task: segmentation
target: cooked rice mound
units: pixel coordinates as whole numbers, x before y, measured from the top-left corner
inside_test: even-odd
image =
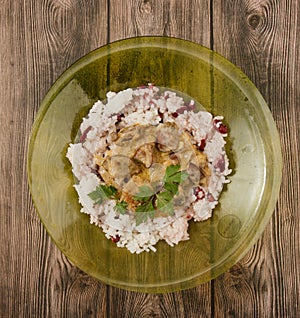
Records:
[[[144,251],[156,251],[155,245],[160,240],[165,240],[171,247],[189,238],[188,230],[189,220],[204,221],[212,216],[212,211],[218,203],[218,199],[225,183],[230,181],[225,177],[231,173],[224,147],[228,129],[222,122],[223,116],[214,117],[207,111],[195,111],[194,101],[187,102],[173,91],[161,90],[150,83],[148,86],[125,90],[118,93],[108,92],[106,105],[100,101],[95,103],[81,125],[77,142],[68,146],[67,157],[72,165],[72,171],[77,180],[74,186],[78,194],[82,212],[90,215],[90,222],[102,228],[107,238],[112,240],[119,247],[126,247],[131,253],[140,253]],[[157,209],[151,218],[147,218],[142,222],[136,222],[137,208],[141,203],[135,198],[142,186],[158,185],[163,188],[164,176],[169,166],[180,166],[180,170],[186,172],[188,176],[180,185],[172,200],[172,213],[167,214]],[[92,199],[90,195],[100,185],[110,186],[114,188],[122,201],[126,204],[126,213],[120,213],[116,208],[117,200],[109,198],[99,204]]]

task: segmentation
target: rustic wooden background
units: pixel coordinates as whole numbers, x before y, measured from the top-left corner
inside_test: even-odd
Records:
[[[297,0],[63,0],[0,0],[0,112],[1,116],[0,137],[1,172],[0,187],[1,218],[0,223],[0,317],[217,317],[300,317],[299,296],[299,267],[300,263],[299,246],[299,184],[299,168],[300,58],[299,54],[300,32],[300,4]],[[28,190],[26,170],[26,154],[30,131],[37,111],[46,92],[62,72],[76,60],[90,51],[109,42],[138,35],[165,35],[191,40],[211,48],[220,53],[241,68],[257,86],[266,100],[274,116],[281,138],[284,162],[283,181],[278,203],[271,220],[261,238],[245,257],[229,271],[211,282],[190,290],[162,295],[151,295],[125,291],[105,285],[88,276],[70,264],[52,242],[43,227],[36,213]]]

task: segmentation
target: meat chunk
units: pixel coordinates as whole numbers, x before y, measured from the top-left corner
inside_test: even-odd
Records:
[[[153,150],[155,146],[154,142],[150,144],[145,144],[138,149],[135,154],[133,158],[137,160],[138,160],[144,164],[146,168],[149,168],[151,166],[153,159]]]

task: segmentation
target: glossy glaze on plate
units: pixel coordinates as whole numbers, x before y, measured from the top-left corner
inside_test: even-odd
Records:
[[[80,269],[108,284],[132,290],[147,292],[166,292],[193,287],[223,273],[241,258],[260,236],[274,209],[281,181],[281,154],[278,134],[272,117],[267,105],[255,87],[241,71],[219,55],[199,45],[184,40],[162,37],[139,37],[116,42],[93,51],[70,67],[57,81],[50,90],[42,103],[35,122],[30,140],[28,160],[28,175],[31,192],[36,208],[45,227],[60,250]],[[230,184],[226,186],[220,198],[220,203],[215,210],[212,218],[204,222],[190,224],[190,240],[172,248],[162,241],[157,245],[158,251],[136,255],[131,254],[125,249],[117,248],[114,243],[106,239],[100,229],[89,223],[89,216],[81,214],[76,193],[72,186],[74,182],[70,165],[65,156],[68,144],[73,142],[82,119],[96,100],[104,99],[107,91],[118,91],[130,87],[135,87],[149,82],[181,92],[196,100],[214,115],[223,115],[229,128],[226,148],[233,171]]]

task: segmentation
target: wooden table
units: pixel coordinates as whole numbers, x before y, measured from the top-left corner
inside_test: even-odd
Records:
[[[69,0],[2,0],[0,7],[0,63],[1,77],[0,86],[1,116],[0,137],[1,171],[0,194],[1,214],[0,317],[198,317],[300,317],[299,294],[299,267],[300,263],[299,246],[299,171],[300,57],[299,53],[300,33],[300,2],[295,0],[217,0],[87,0],[83,1]],[[217,51],[241,68],[257,86],[268,103],[277,125],[281,138],[284,162],[282,187],[276,209],[263,235],[246,256],[230,270],[213,281],[187,291],[158,295],[150,295],[122,290],[108,286],[88,276],[72,265],[56,247],[46,233],[36,213],[28,189],[26,170],[26,158],[29,136],[36,113],[46,92],[62,72],[76,60],[90,51],[109,42],[138,35],[162,35],[183,38],[202,44]]]

